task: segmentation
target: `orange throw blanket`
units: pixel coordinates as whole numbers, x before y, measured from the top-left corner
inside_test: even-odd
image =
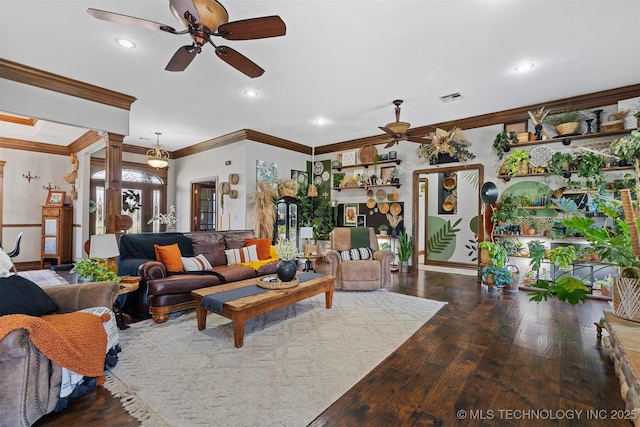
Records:
[[[38,317],[20,314],[0,316],[0,341],[10,332],[17,329],[24,329],[28,331],[31,341],[41,352],[58,365],[85,376],[96,377],[97,384],[101,385],[105,383],[104,369],[107,341],[107,336],[101,322],[109,320],[109,315],[103,315],[104,319],[93,314],[81,312],[47,315]]]

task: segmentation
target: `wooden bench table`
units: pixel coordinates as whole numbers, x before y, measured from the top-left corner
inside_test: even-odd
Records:
[[[279,290],[269,290],[265,292],[225,302],[222,308],[222,313],[217,313],[231,320],[233,331],[235,347],[239,348],[243,346],[246,320],[278,309],[325,292],[325,301],[327,310],[331,308],[336,276],[324,275],[302,282],[297,286],[292,288]],[[257,278],[194,290],[192,294],[195,298],[198,331],[206,329],[206,318],[208,310],[201,307],[202,298],[209,295],[258,284]]]

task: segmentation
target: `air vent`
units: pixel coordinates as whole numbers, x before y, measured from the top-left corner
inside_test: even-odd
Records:
[[[458,92],[457,92],[446,95],[438,97],[443,102],[449,102],[461,99],[463,98],[462,94]]]

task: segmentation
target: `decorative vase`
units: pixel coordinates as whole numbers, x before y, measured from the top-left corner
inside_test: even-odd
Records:
[[[542,140],[542,132],[543,126],[542,124],[539,124],[535,125],[535,132],[536,140]]]
[[[295,261],[291,260],[280,260],[276,267],[276,272],[278,279],[284,282],[288,282],[292,280],[296,275],[297,267]]]
[[[400,261],[401,272],[404,273],[408,273],[408,268],[409,262],[407,261]]]
[[[94,281],[94,277],[93,275],[87,276],[78,275],[77,281],[79,282],[77,283],[90,283]]]

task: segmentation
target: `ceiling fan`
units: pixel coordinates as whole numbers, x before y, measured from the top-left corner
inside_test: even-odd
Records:
[[[395,115],[396,121],[389,123],[385,126],[379,128],[388,134],[391,139],[384,148],[391,147],[400,141],[405,140],[413,142],[422,143],[431,142],[428,139],[411,135],[410,123],[404,122],[400,122],[400,106],[403,102],[403,100],[394,100],[393,103],[395,106]]]
[[[169,6],[171,11],[186,28],[179,31],[168,25],[116,13],[90,8],[86,11],[92,16],[99,19],[120,24],[131,25],[155,31],[161,31],[178,35],[189,34],[193,40],[193,44],[183,46],[178,49],[168,63],[165,70],[170,71],[183,71],[200,52],[203,45],[210,43],[215,49],[216,55],[225,62],[251,78],[259,77],[265,72],[262,68],[232,48],[225,46],[218,46],[211,41],[211,36],[221,37],[228,40],[247,40],[282,36],[286,34],[286,25],[279,16],[269,16],[228,22],[229,17],[225,7],[215,0],[169,0]]]

